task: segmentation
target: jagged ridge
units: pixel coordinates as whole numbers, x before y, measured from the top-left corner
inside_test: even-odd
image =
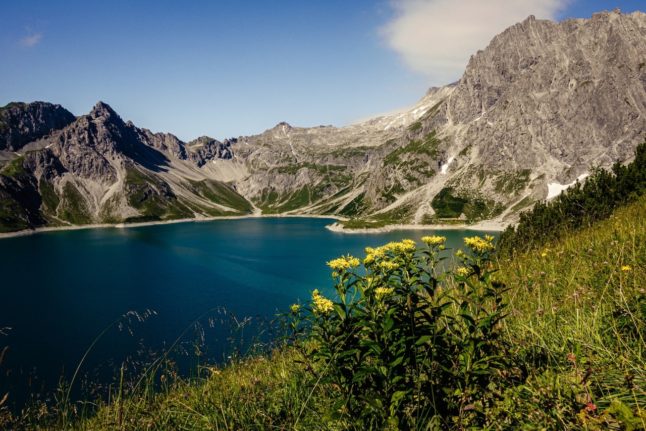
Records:
[[[331,214],[363,219],[368,223],[465,221],[494,218],[503,223],[514,221],[518,213],[548,195],[548,185],[568,184],[594,167],[629,161],[646,128],[646,15],[640,12],[624,15],[616,11],[597,14],[588,20],[572,20],[556,23],[531,17],[496,36],[486,49],[473,55],[460,82],[431,90],[410,110],[343,127],[298,128],[283,122],[261,134],[220,141],[204,136],[186,144],[171,134],[155,133],[123,121],[108,105],[99,102],[88,115],[76,118],[55,104],[10,104],[0,112],[0,163],[4,163],[0,177],[0,223],[6,231],[48,224],[111,222],[248,213],[256,207],[267,213]]]

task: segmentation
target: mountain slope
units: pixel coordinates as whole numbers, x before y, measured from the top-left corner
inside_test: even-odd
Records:
[[[556,23],[531,17],[496,36],[487,48],[473,56],[461,80],[454,85],[433,89],[415,106],[407,112],[341,128],[325,127],[302,129],[282,124],[258,136],[239,138],[246,145],[241,154],[251,173],[241,184],[242,192],[259,205],[274,210],[337,214],[391,221],[423,222],[441,218],[477,219],[497,217],[506,222],[515,219],[518,211],[547,196],[549,185],[569,184],[595,166],[608,166],[617,161],[628,162],[646,130],[646,15],[638,12],[628,15],[612,12],[596,14],[591,20],[572,20]],[[328,175],[336,169],[348,176]]]
[[[249,213],[253,207],[229,185],[205,176],[188,158],[194,152],[186,151],[186,145],[172,135],[155,134],[125,122],[106,104],[99,102],[88,115],[80,117],[68,125],[24,147],[19,157],[11,161],[0,170],[0,229],[8,231],[40,226],[97,223],[113,223],[173,219]]]
[[[462,78],[456,84],[432,89],[411,109],[343,127],[322,126],[302,129],[283,122],[256,136],[242,136],[222,142],[204,136],[186,144],[171,134],[154,133],[125,122],[108,106],[100,102],[88,115],[75,118],[55,104],[11,104],[0,112],[0,192],[0,223],[6,231],[51,224],[135,221],[250,213],[257,207],[265,213],[328,214],[384,223],[493,220],[506,224],[515,221],[520,211],[587,174],[592,167],[628,162],[646,132],[646,14],[640,13],[603,12],[588,20],[578,19],[556,23],[531,17],[496,36],[487,47],[472,57]]]

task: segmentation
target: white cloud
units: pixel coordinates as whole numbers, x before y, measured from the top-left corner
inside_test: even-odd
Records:
[[[395,11],[395,18],[384,27],[383,31],[389,46],[402,57],[404,61],[412,70],[423,74],[430,78],[430,85],[442,85],[459,79],[471,55],[486,47],[492,38],[506,28],[532,15],[541,18],[554,19],[558,12],[565,7],[569,0],[390,0]]]
[[[30,48],[35,46],[41,42],[43,36],[42,33],[31,33],[24,37],[20,40],[20,44],[25,47]]]

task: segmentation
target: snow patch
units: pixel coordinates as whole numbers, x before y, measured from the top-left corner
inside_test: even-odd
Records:
[[[417,108],[412,111],[413,117],[416,119],[418,119],[425,114],[429,107],[430,106],[424,105],[422,106]]]
[[[443,174],[447,174],[449,166],[452,162],[454,159],[454,157],[452,156],[448,158],[447,162],[442,165],[441,168],[440,173]]]
[[[548,194],[546,199],[550,199],[554,198],[562,193],[562,192],[575,185],[577,181],[581,182],[587,177],[589,176],[589,173],[585,173],[581,175],[576,180],[568,184],[564,185],[556,182],[548,184]]]

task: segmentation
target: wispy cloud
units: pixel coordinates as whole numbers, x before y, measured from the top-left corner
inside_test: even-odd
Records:
[[[485,47],[494,36],[509,26],[524,19],[531,14],[539,18],[554,18],[567,4],[570,0],[390,0],[395,11],[395,18],[385,26],[383,31],[389,46],[400,55],[406,64],[413,70],[429,77],[431,85],[445,84],[458,79],[472,54]]]
[[[43,35],[42,33],[32,33],[30,32],[29,34],[20,39],[20,45],[24,47],[30,48],[35,46],[39,44],[41,42]]]

